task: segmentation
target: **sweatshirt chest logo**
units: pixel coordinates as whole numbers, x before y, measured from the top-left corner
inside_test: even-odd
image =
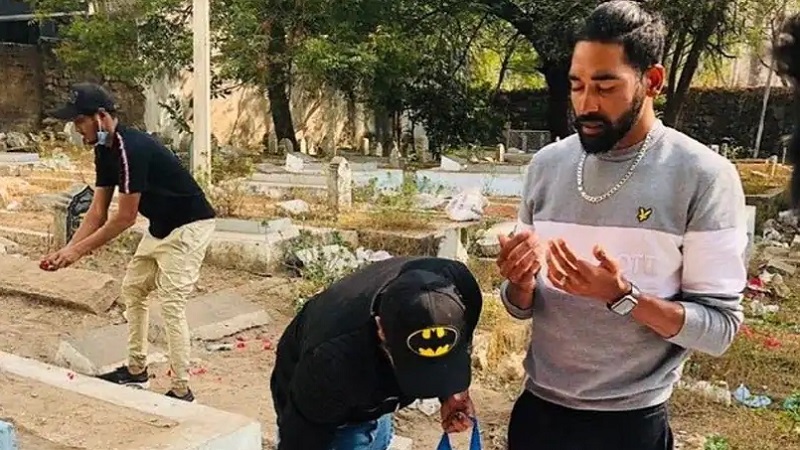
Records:
[[[651,216],[653,212],[653,208],[647,208],[639,206],[638,209],[636,217],[639,223],[642,223],[648,220]]]
[[[434,326],[415,331],[408,336],[407,341],[407,345],[412,352],[420,356],[427,357],[440,357],[445,355],[451,351],[455,346],[458,340],[459,334],[455,328],[448,326]]]

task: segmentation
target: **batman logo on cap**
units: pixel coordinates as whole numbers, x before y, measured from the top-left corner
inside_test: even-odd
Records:
[[[420,356],[427,357],[440,357],[445,355],[451,351],[455,346],[459,337],[459,333],[455,328],[448,326],[435,326],[416,331],[409,335],[407,339],[407,345],[412,352]]]

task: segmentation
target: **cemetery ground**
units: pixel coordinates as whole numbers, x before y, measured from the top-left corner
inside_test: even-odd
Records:
[[[681,449],[721,450],[725,449],[766,450],[800,448],[800,410],[789,401],[800,389],[800,278],[794,268],[800,264],[800,238],[793,242],[800,229],[789,217],[779,217],[776,210],[772,221],[763,226],[765,237],[751,258],[752,277],[745,302],[747,323],[729,351],[721,359],[695,354],[685,368],[685,385],[676,390],[670,405],[674,429]],[[268,316],[260,326],[193,340],[192,385],[200,403],[260,420],[266,448],[272,448],[275,430],[269,383],[277,340],[302,300],[332,281],[332,273],[308,266],[300,270],[289,262],[273,270],[233,270],[206,263],[190,305],[218,293],[223,297],[240,297]],[[473,395],[482,426],[485,448],[502,450],[508,415],[521,388],[523,352],[529,336],[528,325],[507,316],[495,291],[501,280],[492,258],[471,254],[469,262],[485,293],[485,304],[475,342]],[[398,195],[372,197],[368,187],[355,189],[353,211],[337,214],[328,210],[323,199],[298,191],[286,196],[304,200],[308,209],[288,211],[275,202],[230,185],[215,191],[214,202],[224,215],[264,219],[290,215],[296,224],[351,230],[374,229],[388,234],[391,229],[424,232],[446,226],[448,218],[437,209],[418,210],[415,206],[419,196],[411,184],[404,183]],[[0,273],[0,291],[4,292],[0,322],[0,351],[57,365],[60,345],[104,327],[124,327],[123,307],[117,303],[98,312],[89,312],[77,305],[58,305],[46,300],[50,297],[7,290]],[[52,196],[79,182],[92,184],[91,151],[66,151],[75,167],[70,171],[55,169],[25,171],[21,176],[0,176],[0,234],[18,242],[0,241],[6,252],[34,260],[55,248],[49,239],[29,239],[9,228],[29,230],[36,236],[54,234]],[[0,372],[0,419],[11,419],[21,432],[22,449],[59,450],[93,448],[81,430],[106,430],[103,410],[86,399],[62,397],[40,389],[11,390],[19,380]],[[127,235],[75,264],[97,280],[120,280],[133,248],[131,236]],[[422,407],[402,410],[396,418],[397,434],[415,439],[413,449],[434,449],[441,434],[436,413],[428,415]],[[477,228],[481,230],[515,219],[517,199],[492,197]],[[771,166],[755,161],[743,171],[744,183],[757,185],[759,194],[785,183],[786,168],[777,166],[780,181],[769,175]],[[168,429],[171,425],[145,417],[115,423],[113,434],[123,436]],[[419,251],[402,239],[387,237],[358,242],[364,247],[396,254]],[[168,364],[163,356],[153,355],[151,390],[164,393],[168,388]],[[68,401],[78,405],[68,413],[85,425],[75,429],[46,411],[54,402]],[[768,395],[773,403],[761,408],[747,407],[731,396],[743,384],[755,395]],[[454,448],[466,448],[468,436],[455,436]],[[37,287],[39,273],[31,272],[25,285]],[[303,235],[285,250],[292,254],[308,235]],[[477,243],[479,232],[473,230],[467,240]],[[0,255],[0,264],[8,264],[10,256]],[[151,312],[157,314],[158,304],[151,302]],[[69,445],[53,444],[70,438]],[[346,244],[347,238],[335,241]]]

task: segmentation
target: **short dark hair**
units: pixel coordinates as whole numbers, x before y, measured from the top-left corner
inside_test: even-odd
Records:
[[[615,0],[600,4],[587,18],[582,29],[577,36],[577,42],[584,41],[619,44],[623,47],[626,60],[628,64],[642,72],[656,64],[661,63],[665,42],[665,27],[660,15],[646,11],[638,2],[623,0]]]

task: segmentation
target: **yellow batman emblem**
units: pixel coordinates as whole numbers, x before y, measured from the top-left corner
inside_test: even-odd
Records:
[[[455,346],[459,337],[458,331],[454,328],[449,326],[435,326],[416,331],[409,335],[407,339],[407,345],[412,352],[423,357],[440,357],[445,355],[451,351]]]
[[[637,213],[637,220],[641,223],[645,222],[646,221],[651,217],[653,210],[654,209],[650,208],[639,207]]]

